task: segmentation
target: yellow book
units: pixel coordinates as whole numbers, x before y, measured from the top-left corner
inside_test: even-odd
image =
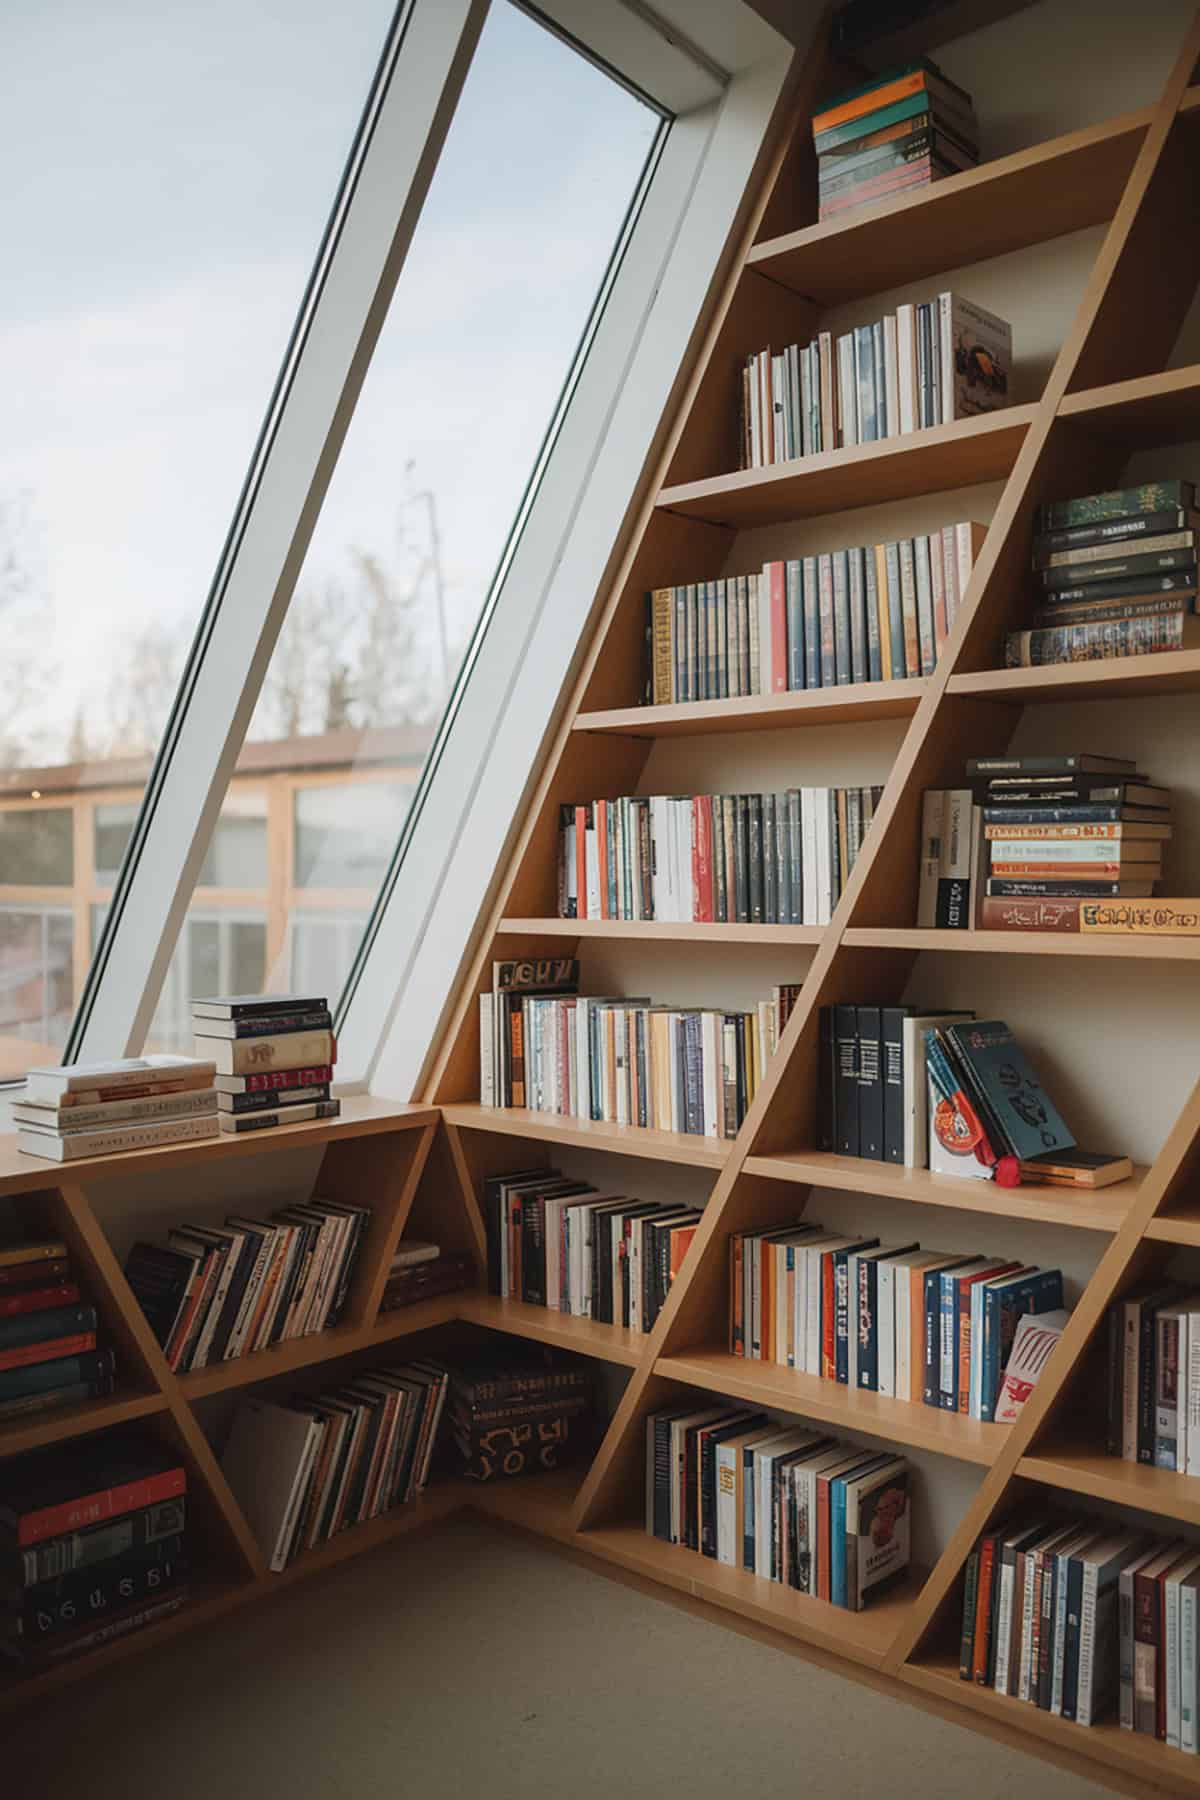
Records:
[[[1151,898],[1143,900],[1086,901],[1081,903],[1079,929],[1082,934],[1169,936],[1200,936],[1200,899]]]

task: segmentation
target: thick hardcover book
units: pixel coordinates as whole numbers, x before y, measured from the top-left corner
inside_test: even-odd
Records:
[[[846,552],[849,584],[848,595],[850,632],[851,678],[854,683],[864,683],[870,676],[868,643],[867,594],[864,550],[858,546]]]
[[[94,1306],[84,1304],[64,1305],[0,1316],[0,1369],[6,1366],[3,1359],[6,1352],[49,1343],[57,1339],[95,1332],[98,1321]]]
[[[114,1358],[110,1349],[94,1349],[0,1372],[0,1416],[12,1416],[18,1412],[41,1410],[35,1403],[35,1397],[81,1384],[96,1385],[96,1392],[111,1392]]]
[[[1197,516],[1183,509],[1169,508],[1156,513],[1132,515],[1110,520],[1036,533],[1033,542],[1033,566],[1035,570],[1050,566],[1051,557],[1080,548],[1105,548],[1187,529],[1197,529]]]
[[[1083,524],[1093,524],[1175,509],[1187,511],[1194,509],[1196,504],[1194,483],[1186,480],[1176,479],[1119,490],[1115,490],[1074,499],[1051,502],[1043,506],[1038,517],[1038,531],[1044,532],[1056,531]]]
[[[1032,1066],[1004,1021],[992,1020],[947,1026],[946,1034],[962,1064],[970,1071],[973,1086],[984,1098],[999,1123],[1010,1148],[1020,1158],[1031,1157],[1052,1149],[1072,1147],[1076,1141],[1058,1114]]]
[[[1147,550],[1124,556],[1117,554],[1097,560],[1073,561],[1045,569],[1041,573],[1041,584],[1053,604],[1059,597],[1077,590],[1084,599],[1093,590],[1111,593],[1110,583],[1135,579],[1141,591],[1147,578],[1196,570],[1196,547],[1193,543],[1169,550]]]
[[[76,1446],[56,1446],[6,1464],[4,1489],[0,1496],[0,1531],[21,1549],[98,1522],[148,1507],[186,1492],[186,1471],[159,1445],[130,1433],[114,1432],[94,1444],[86,1470],[80,1467]]]
[[[883,1140],[882,1161],[903,1166],[905,1158],[906,1111],[903,1020],[913,1014],[913,1007],[907,1006],[881,1008],[880,1013],[880,1044],[883,1099]]]
[[[250,1017],[242,1016],[228,1019],[198,1018],[194,1021],[198,1038],[205,1043],[215,1040],[241,1040],[304,1031],[332,1030],[332,1015],[327,1005],[312,1010],[293,1013],[264,1013]]]
[[[884,1160],[884,1089],[881,1008],[858,1006],[857,1010],[857,1077],[858,1155],[878,1161]]]
[[[183,1535],[178,1535],[114,1556],[100,1565],[70,1572],[23,1589],[14,1617],[17,1632],[22,1638],[40,1640],[77,1628],[86,1621],[98,1622],[125,1606],[173,1589],[187,1574],[187,1558]]]
[[[838,1154],[855,1156],[859,1154],[860,1137],[858,1112],[859,1058],[857,1008],[851,1005],[839,1005],[834,1008],[835,1062],[836,1073],[834,1103]]]

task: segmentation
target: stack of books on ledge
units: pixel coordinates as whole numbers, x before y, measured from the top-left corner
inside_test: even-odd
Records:
[[[587,1359],[509,1339],[502,1339],[492,1348],[450,1354],[447,1359],[448,1379],[446,1467],[454,1474],[479,1482],[517,1478],[547,1472],[566,1464],[594,1445],[599,1421],[594,1401],[593,1369]]]
[[[1040,591],[1032,628],[1009,634],[1006,644],[1006,666],[1030,667],[1186,649],[1200,644],[1200,623],[1196,620],[1198,523],[1194,484],[1174,479],[1052,503],[1042,508],[1033,542],[1033,565]]]
[[[157,1055],[106,1062],[30,1069],[21,1099],[12,1106],[19,1151],[61,1162],[216,1136],[218,1131],[214,1061],[166,1055]]]
[[[188,1555],[185,1534],[187,1470],[160,1442],[131,1432],[117,1430],[100,1438],[39,1451],[0,1466],[0,1551],[6,1576],[0,1610],[0,1650],[20,1668],[35,1672],[124,1636],[179,1610],[187,1598]]]
[[[916,1243],[882,1247],[878,1237],[832,1232],[818,1224],[801,1223],[735,1235],[730,1238],[732,1307],[730,1345],[733,1355],[770,1362],[862,1390],[987,1421],[1012,1422],[1033,1385],[1023,1371],[1027,1352],[1017,1340],[1019,1322],[1032,1316],[1055,1340],[1066,1321],[1061,1270],[1038,1268],[1009,1259],[923,1249]]]
[[[379,1310],[385,1313],[466,1288],[474,1278],[474,1260],[466,1253],[443,1252],[437,1244],[406,1239],[393,1256]]]
[[[1012,328],[1003,320],[958,295],[945,291],[926,303],[900,305],[895,313],[836,337],[822,332],[812,343],[751,353],[743,369],[741,467],[752,469],[952,423],[1008,404],[1012,364]]]
[[[987,527],[965,520],[929,534],[768,563],[760,574],[653,590],[647,597],[644,701],[655,705],[804,690],[927,675],[933,671],[959,612]]]
[[[903,1457],[842,1442],[814,1428],[781,1428],[761,1412],[727,1403],[679,1406],[647,1416],[646,1530],[653,1536],[857,1612],[903,1576],[910,1556],[910,1467]]]
[[[50,1236],[0,1243],[0,1420],[40,1412],[59,1405],[75,1404],[112,1392],[114,1360],[111,1349],[97,1347],[98,1316],[95,1307],[88,1304],[72,1272],[65,1243]]]
[[[883,787],[794,789],[774,794],[622,797],[561,807],[558,908],[560,917],[685,922],[828,925],[870,827]]]
[[[1090,1727],[1117,1711],[1122,1729],[1139,1732],[1194,1755],[1200,1750],[1197,1726],[1200,1553],[1195,1544],[1153,1538],[1143,1528],[1122,1526],[1114,1520],[1057,1514],[1029,1507],[998,1522],[982,1537],[968,1560],[964,1587],[959,1677],[1027,1702],[1048,1713]]]
[[[278,1210],[266,1219],[230,1216],[222,1227],[183,1225],[169,1232],[165,1248],[141,1240],[133,1245],[125,1266],[125,1276],[172,1370],[182,1373],[237,1358],[280,1342],[332,1328],[343,1314],[355,1261],[371,1215],[369,1208],[338,1204],[316,1198]]]
[[[238,1134],[339,1115],[341,1102],[329,1096],[337,1053],[328,998],[290,995],[264,996],[243,995],[195,1000],[191,1011],[197,1052],[214,1059],[220,1130]]]
[[[828,100],[811,122],[818,165],[820,220],[832,219],[857,206],[881,201],[975,166],[979,160],[978,131],[971,94],[950,80],[935,62],[928,58]]]
[[[330,1540],[342,1531],[411,1501],[425,1489],[448,1381],[446,1370],[433,1362],[417,1361],[396,1367],[358,1370],[339,1388],[275,1402],[255,1396],[240,1400],[221,1465],[274,1573],[282,1571],[304,1551]]]
[[[493,964],[493,993],[480,995],[480,1103],[729,1140],[737,1135],[799,988],[780,988],[755,1011],[721,1011],[653,1004],[647,997],[580,996],[578,960],[568,958]]]
[[[969,759],[965,769],[970,788],[925,791],[917,923],[921,928],[1108,933],[1116,929],[1196,934],[1200,929],[1193,901],[1162,902],[1164,918],[1140,920],[1126,902],[1150,899],[1162,880],[1162,855],[1172,836],[1172,790],[1148,779],[1131,759],[1081,752],[1058,755],[992,756]]]
[[[500,1174],[485,1180],[482,1202],[487,1236],[489,1293],[641,1332],[650,1332],[684,1261],[702,1216],[700,1208],[614,1196],[549,1169]]]

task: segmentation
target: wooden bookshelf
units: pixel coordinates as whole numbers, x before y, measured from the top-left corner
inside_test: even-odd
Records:
[[[643,706],[579,712],[571,723],[573,731],[648,739],[779,730],[800,726],[858,723],[879,719],[912,718],[925,689],[922,677],[909,680],[850,684],[839,687],[651,707]]]
[[[450,1124],[462,1130],[534,1139],[552,1145],[570,1146],[653,1160],[659,1160],[718,1170],[728,1161],[733,1143],[691,1134],[633,1127],[542,1113],[526,1109],[506,1109],[470,1104],[451,1104],[443,1108],[443,1117]]]
[[[1037,932],[1012,932],[989,930],[888,929],[847,928],[842,940],[849,948],[876,948],[936,952],[1039,956],[1060,956],[1186,962],[1200,960],[1200,938]]]
[[[752,944],[794,947],[815,947],[821,943],[824,928],[819,926],[707,922],[678,923],[655,920],[568,919],[552,918],[510,918],[501,921],[500,931],[527,937],[565,937],[579,941],[596,940],[668,942],[684,945],[715,944]]]

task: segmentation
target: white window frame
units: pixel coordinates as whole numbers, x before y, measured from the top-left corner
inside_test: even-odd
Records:
[[[543,0],[529,9],[673,117],[542,461],[536,484],[510,538],[485,618],[504,627],[479,632],[448,726],[440,732],[361,953],[339,1029],[345,1092],[366,1085],[401,1098],[414,1087],[541,743],[551,723],[605,565],[631,502],[794,54],[745,0],[697,0],[696,10],[663,0],[663,10],[687,15],[690,38],[641,0]],[[239,751],[488,9],[489,0],[402,0],[275,392],[95,955],[65,1056],[73,1061],[135,1052],[147,1031]],[[808,33],[820,17],[816,0],[803,0]]]

